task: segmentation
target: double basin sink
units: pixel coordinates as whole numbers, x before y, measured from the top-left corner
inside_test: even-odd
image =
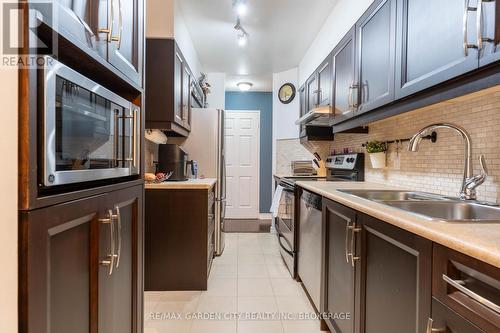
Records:
[[[450,222],[462,222],[466,223],[477,222],[500,223],[500,207],[480,203],[473,201],[466,201],[423,192],[392,191],[388,190],[338,190],[341,192],[377,202],[415,214],[425,217],[432,220]]]

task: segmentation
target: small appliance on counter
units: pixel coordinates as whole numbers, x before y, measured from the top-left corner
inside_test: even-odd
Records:
[[[187,170],[188,162],[188,154],[179,146],[175,144],[163,144],[159,145],[159,149],[157,169],[157,173],[160,172],[166,174],[172,173],[171,177],[166,181],[184,181],[188,180]]]

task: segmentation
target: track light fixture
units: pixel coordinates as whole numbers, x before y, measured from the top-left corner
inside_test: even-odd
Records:
[[[246,0],[233,0],[233,7],[238,17],[242,17],[245,16],[248,10],[248,6],[247,5]]]
[[[249,35],[246,30],[245,30],[241,24],[240,18],[238,17],[235,25],[234,28],[236,30],[239,32],[238,37],[238,45],[242,47],[243,47],[247,44]]]

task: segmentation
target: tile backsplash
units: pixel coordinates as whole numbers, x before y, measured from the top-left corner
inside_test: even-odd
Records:
[[[500,85],[493,88],[430,106],[369,124],[369,134],[337,134],[333,142],[315,142],[316,148],[323,152],[328,152],[334,149],[351,148],[357,151],[363,151],[362,144],[370,140],[387,141],[412,137],[418,130],[433,123],[446,122],[461,126],[467,130],[471,136],[472,140],[474,174],[481,172],[478,159],[480,154],[484,154],[489,171],[489,176],[486,182],[477,189],[479,199],[487,201],[500,203],[499,187],[500,177]],[[373,169],[367,155],[366,168],[366,180],[368,181],[405,187],[414,190],[419,190],[457,197],[461,186],[464,161],[464,148],[461,137],[456,133],[448,129],[439,129],[437,143],[423,140],[418,153],[407,152],[408,142],[404,142],[401,150],[394,144],[389,145],[387,168],[381,169]],[[287,142],[277,142],[277,170],[281,170],[290,160],[288,151],[300,151],[292,145],[300,144],[298,140]]]

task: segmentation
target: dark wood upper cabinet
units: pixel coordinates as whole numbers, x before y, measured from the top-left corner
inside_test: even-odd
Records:
[[[426,325],[431,312],[431,296],[432,242],[369,216],[361,214],[359,218],[361,229],[360,260],[361,264],[360,279],[360,308],[358,312],[360,316],[361,328],[360,332],[371,333],[383,332],[388,333],[426,333]]]
[[[109,5],[106,11],[110,11],[111,21],[110,25],[112,29],[109,35],[108,42],[108,61],[115,67],[133,81],[142,86],[143,53],[144,45],[144,35],[143,31],[144,21],[144,0],[108,0]]]
[[[303,116],[308,112],[307,108],[306,89],[306,85],[304,85],[300,87],[298,91],[300,107],[300,116],[299,118]],[[301,124],[299,127],[299,135],[300,137],[305,136],[305,125]]]
[[[306,84],[307,98],[307,111],[309,111],[318,107],[319,100],[318,97],[318,80],[317,73],[315,73],[307,80]]]
[[[356,36],[354,27],[352,28],[333,50],[332,54],[333,76],[332,84],[333,86],[333,108],[334,122],[338,122],[343,121],[353,116],[357,108],[356,96],[358,95],[358,91],[355,80],[355,42]]]
[[[467,9],[463,1],[450,0],[432,1],[408,0],[398,0],[398,11],[396,67],[396,97],[400,98],[410,95],[478,68],[478,51],[475,47],[476,39],[476,12]],[[465,40],[469,46],[471,47],[466,47]]]
[[[159,129],[167,131],[169,135],[176,136],[188,136],[190,131],[191,115],[191,95],[192,83],[195,79],[185,59],[176,43],[174,39],[151,38],[146,39],[146,83],[147,87],[146,102],[147,107],[146,118],[146,128],[153,129]]]
[[[143,86],[143,79],[144,21],[144,0],[77,0],[73,1],[57,0],[53,1],[54,9],[52,13],[52,7],[34,4],[35,8],[39,9],[42,14],[41,20],[58,33],[67,39],[70,43],[100,62],[109,65],[109,69],[117,70],[115,74],[126,79],[126,83],[132,83],[134,88]],[[66,50],[59,50],[60,56]],[[57,16],[57,20],[51,19]]]
[[[25,333],[37,332],[44,333],[56,332],[107,333],[121,332],[128,333],[142,333],[142,224],[142,208],[143,186],[142,185],[28,212],[21,212],[20,219],[20,311],[20,332]]]
[[[323,107],[331,105],[332,85],[332,72],[331,55],[329,55],[320,66],[317,71],[318,89],[318,106]]]
[[[356,39],[357,43],[356,60],[357,95],[354,99],[357,101],[359,113],[368,111],[394,101],[395,59],[396,31],[396,0],[380,0],[374,2],[364,15],[360,19],[356,25]]]
[[[183,66],[182,90],[182,123],[187,130],[191,130],[191,97],[191,88],[192,84],[193,76],[187,66]]]
[[[477,35],[481,37],[482,41],[479,41],[480,53],[479,65],[480,67],[491,63],[500,60],[500,49],[499,45],[500,41],[500,5],[495,1],[487,1],[483,0],[481,10],[482,14],[480,17],[481,20],[479,26],[481,30]]]
[[[355,313],[356,285],[356,267],[360,265],[356,259],[353,266],[353,254],[356,244],[356,235],[352,234],[357,222],[357,212],[351,209],[329,200],[323,199],[323,230],[325,230],[323,244],[324,242],[324,274],[323,293],[321,311],[332,316],[325,322],[332,332],[343,333],[354,333],[356,317]],[[349,318],[342,318],[334,315],[343,313],[349,314]]]

